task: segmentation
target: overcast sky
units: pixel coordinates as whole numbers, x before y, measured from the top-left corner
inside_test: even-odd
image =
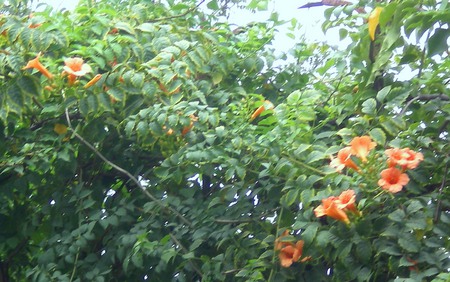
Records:
[[[263,21],[269,18],[270,14],[274,11],[279,12],[279,20],[291,20],[292,18],[296,18],[303,28],[296,32],[299,36],[304,34],[306,39],[310,42],[315,41],[326,41],[334,45],[339,43],[338,35],[337,32],[329,32],[326,37],[321,30],[321,25],[324,19],[323,13],[325,9],[324,7],[316,7],[309,9],[297,9],[298,7],[310,2],[315,2],[312,0],[298,0],[294,1],[290,0],[277,0],[272,1],[268,11],[264,12],[259,12],[253,13],[247,10],[235,10],[235,11],[230,18],[230,23],[241,25],[245,25],[250,22],[255,21]],[[281,51],[287,51],[296,42],[284,35],[287,31],[288,23],[284,26],[278,28],[280,32],[276,39],[276,47]],[[46,3],[53,6],[58,10],[63,9],[71,10],[77,5],[78,1],[74,0],[37,0],[36,3]]]

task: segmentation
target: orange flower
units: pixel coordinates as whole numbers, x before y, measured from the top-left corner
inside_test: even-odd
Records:
[[[338,207],[343,210],[345,211],[347,210],[352,212],[358,215],[360,215],[360,213],[357,209],[356,204],[355,206],[356,198],[355,191],[353,190],[345,190],[339,195],[337,199]]]
[[[393,167],[397,165],[404,165],[404,161],[408,156],[402,149],[394,148],[390,149],[385,150],[385,153],[388,157],[388,165],[389,167]]]
[[[411,169],[415,169],[424,158],[423,154],[419,152],[416,152],[408,148],[404,148],[406,149],[403,149],[408,156],[406,159],[406,165],[405,163],[406,168]]]
[[[381,172],[381,178],[378,182],[378,185],[383,189],[388,191],[392,193],[396,193],[402,190],[403,186],[407,184],[409,182],[409,178],[407,174],[403,173],[398,169],[394,167],[393,167],[386,169]]]
[[[94,85],[97,81],[101,79],[102,75],[100,74],[98,74],[93,77],[95,78],[93,78],[88,82],[85,84],[84,88],[86,89]]]
[[[254,120],[256,118],[263,112],[266,110],[270,110],[274,108],[274,106],[269,100],[265,100],[263,104],[254,111],[250,118],[250,121]]]
[[[192,114],[189,116],[191,120],[190,123],[190,125],[189,126],[185,126],[182,130],[182,136],[186,135],[189,131],[193,128],[195,120],[196,121],[198,121],[198,117],[196,117],[196,116]]]
[[[368,161],[367,160],[367,156],[372,149],[376,147],[376,143],[371,141],[371,138],[368,136],[362,136],[360,137],[356,137],[350,142],[352,153],[353,154],[359,157],[364,162]]]
[[[290,267],[293,263],[298,261],[302,255],[303,251],[304,241],[302,240],[297,241],[295,245],[291,242],[285,242],[279,241],[284,237],[289,236],[289,230],[285,230],[282,235],[275,240],[275,250],[280,251],[279,254],[280,263],[282,267]],[[306,257],[299,261],[304,262],[310,259],[310,257]]]
[[[21,69],[26,69],[35,68],[45,76],[50,79],[54,78],[53,77],[53,76],[39,61],[39,59],[41,55],[41,53],[39,53],[35,59],[29,61],[26,66]]]
[[[332,158],[330,165],[332,167],[336,168],[336,171],[340,172],[346,167],[351,168],[357,171],[359,171],[359,170],[358,166],[354,163],[350,157],[351,155],[351,147],[345,147],[338,152],[337,157],[338,158]]]
[[[322,199],[322,205],[318,206],[314,211],[316,217],[328,216],[337,220],[342,221],[348,224],[350,223],[349,219],[347,215],[339,206],[339,202],[336,197],[328,197],[330,198]]]
[[[78,57],[73,57],[75,58],[69,58],[64,61],[65,65],[63,69],[64,69],[64,74],[68,74],[69,84],[69,85],[73,85],[78,77],[83,76],[92,71],[91,67],[87,64],[85,64],[83,59]]]
[[[291,244],[286,246],[281,249],[279,255],[280,263],[282,267],[290,267],[293,263],[298,261],[302,255],[303,251],[304,242],[303,240],[299,240],[295,245],[291,243]]]

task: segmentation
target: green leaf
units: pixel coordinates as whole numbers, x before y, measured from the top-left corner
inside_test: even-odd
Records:
[[[319,228],[317,223],[311,223],[311,224],[307,226],[305,230],[301,233],[301,237],[305,242],[305,244],[311,244],[316,237],[317,233]]]
[[[383,146],[386,142],[386,135],[382,129],[378,128],[373,128],[369,133],[370,137],[377,143]]]
[[[280,200],[281,204],[285,207],[289,207],[295,203],[297,201],[298,201],[299,194],[299,190],[297,189],[290,189],[286,194],[282,196]]]
[[[140,25],[135,28],[144,32],[150,33],[154,33],[156,31],[155,26],[154,24],[150,23],[144,23]]]
[[[436,28],[434,33],[429,39],[427,43],[427,55],[431,57],[432,56],[439,54],[441,54],[447,51],[449,47],[447,43],[447,40],[450,34],[450,29],[438,28]]]
[[[328,156],[323,153],[325,152],[317,151],[313,151],[307,156],[306,161],[308,163],[312,163],[317,161],[320,160],[328,158]]]
[[[379,102],[383,102],[386,97],[389,93],[391,89],[391,85],[387,86],[381,89],[377,94],[376,98]]]
[[[376,108],[377,104],[375,99],[373,98],[369,98],[369,99],[363,102],[362,107],[362,112],[367,114],[374,115],[376,114]]]
[[[396,222],[402,222],[406,216],[404,211],[400,209],[398,209],[390,214],[389,214],[388,218]]]
[[[116,28],[120,30],[122,30],[130,34],[134,35],[135,33],[134,29],[133,28],[129,23],[125,22],[117,22],[115,25]]]
[[[420,244],[414,236],[413,234],[409,233],[402,233],[400,238],[398,240],[400,247],[409,252],[415,253],[419,251],[420,249]]]

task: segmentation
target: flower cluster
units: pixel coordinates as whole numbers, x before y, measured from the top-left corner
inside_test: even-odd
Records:
[[[92,68],[88,64],[84,63],[84,59],[77,57],[72,57],[74,58],[69,58],[64,61],[65,65],[63,68],[63,76],[68,75],[68,85],[74,85],[77,81],[78,77],[84,76],[87,74],[92,72]],[[36,57],[28,62],[26,66],[21,69],[35,69],[37,70],[49,79],[53,79],[53,74],[40,62],[41,52]],[[97,73],[90,81],[85,84],[84,88],[88,88],[92,86],[101,79],[102,75]],[[53,87],[48,87],[47,90],[53,90]]]
[[[295,244],[291,242],[285,242],[281,239],[289,235],[289,230],[286,230],[282,235],[275,240],[275,250],[279,252],[279,257],[281,266],[286,268],[291,266],[295,262],[299,261],[304,262],[310,259],[310,257],[305,257],[300,260],[302,256],[303,252],[304,241],[302,240],[297,241]]]
[[[363,136],[359,137],[355,137],[350,143],[350,146],[344,148],[339,151],[336,158],[332,158],[330,165],[335,168],[338,172],[342,171],[346,167],[358,171],[360,170],[358,166],[354,163],[351,157],[353,155],[361,159],[362,162],[367,162],[367,157],[371,150],[376,147],[376,143],[372,141],[369,136]]]
[[[356,199],[355,190],[346,190],[341,193],[338,197],[332,196],[322,200],[322,204],[315,209],[314,210],[316,217],[328,216],[334,219],[345,222],[346,224],[350,223],[347,212],[351,212],[354,214],[359,216],[360,214],[355,204]]]
[[[378,185],[383,189],[392,193],[398,193],[409,181],[409,176],[404,172],[408,169],[415,169],[423,159],[423,154],[414,151],[408,148],[399,149],[399,147],[385,150],[385,154],[388,156],[387,165],[388,163],[388,168],[381,171],[380,175],[381,177],[378,181]],[[361,169],[354,161],[351,157],[353,156],[359,158],[362,163],[366,163],[370,151],[376,147],[376,143],[372,141],[369,136],[363,136],[359,137],[355,137],[350,143],[350,146],[344,148],[339,151],[336,158],[331,157],[331,161],[330,166],[335,168],[337,172],[341,172],[345,167],[361,173]]]
[[[409,182],[409,178],[407,174],[403,173],[408,169],[413,169],[417,167],[419,163],[423,160],[423,154],[419,152],[416,152],[408,148],[398,149],[400,148],[391,148],[393,149],[388,149],[384,152],[388,157],[387,163],[389,168],[383,170],[380,174],[382,178],[378,181],[378,185],[383,189],[388,191],[392,193],[396,193],[401,191],[403,187]]]

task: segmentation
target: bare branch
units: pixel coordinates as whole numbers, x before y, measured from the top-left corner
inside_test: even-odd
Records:
[[[129,172],[110,161],[102,154],[91,144],[87,141],[75,131],[72,127],[70,119],[68,114],[68,110],[66,108],[66,117],[69,128],[72,132],[74,136],[90,149],[101,159],[106,163],[119,172],[125,175],[133,182],[138,186],[145,196],[146,196],[151,200],[157,203],[160,207],[169,211],[179,218],[182,222],[189,226],[193,224],[180,213],[171,207],[163,203],[149,192],[148,192],[144,186],[142,186],[141,182]]]
[[[450,97],[444,94],[422,94],[424,95],[419,95],[411,99],[405,106],[402,110],[400,114],[401,115],[403,115],[407,110],[412,103],[418,100],[428,101],[436,99],[439,99],[445,101],[450,101]]]

